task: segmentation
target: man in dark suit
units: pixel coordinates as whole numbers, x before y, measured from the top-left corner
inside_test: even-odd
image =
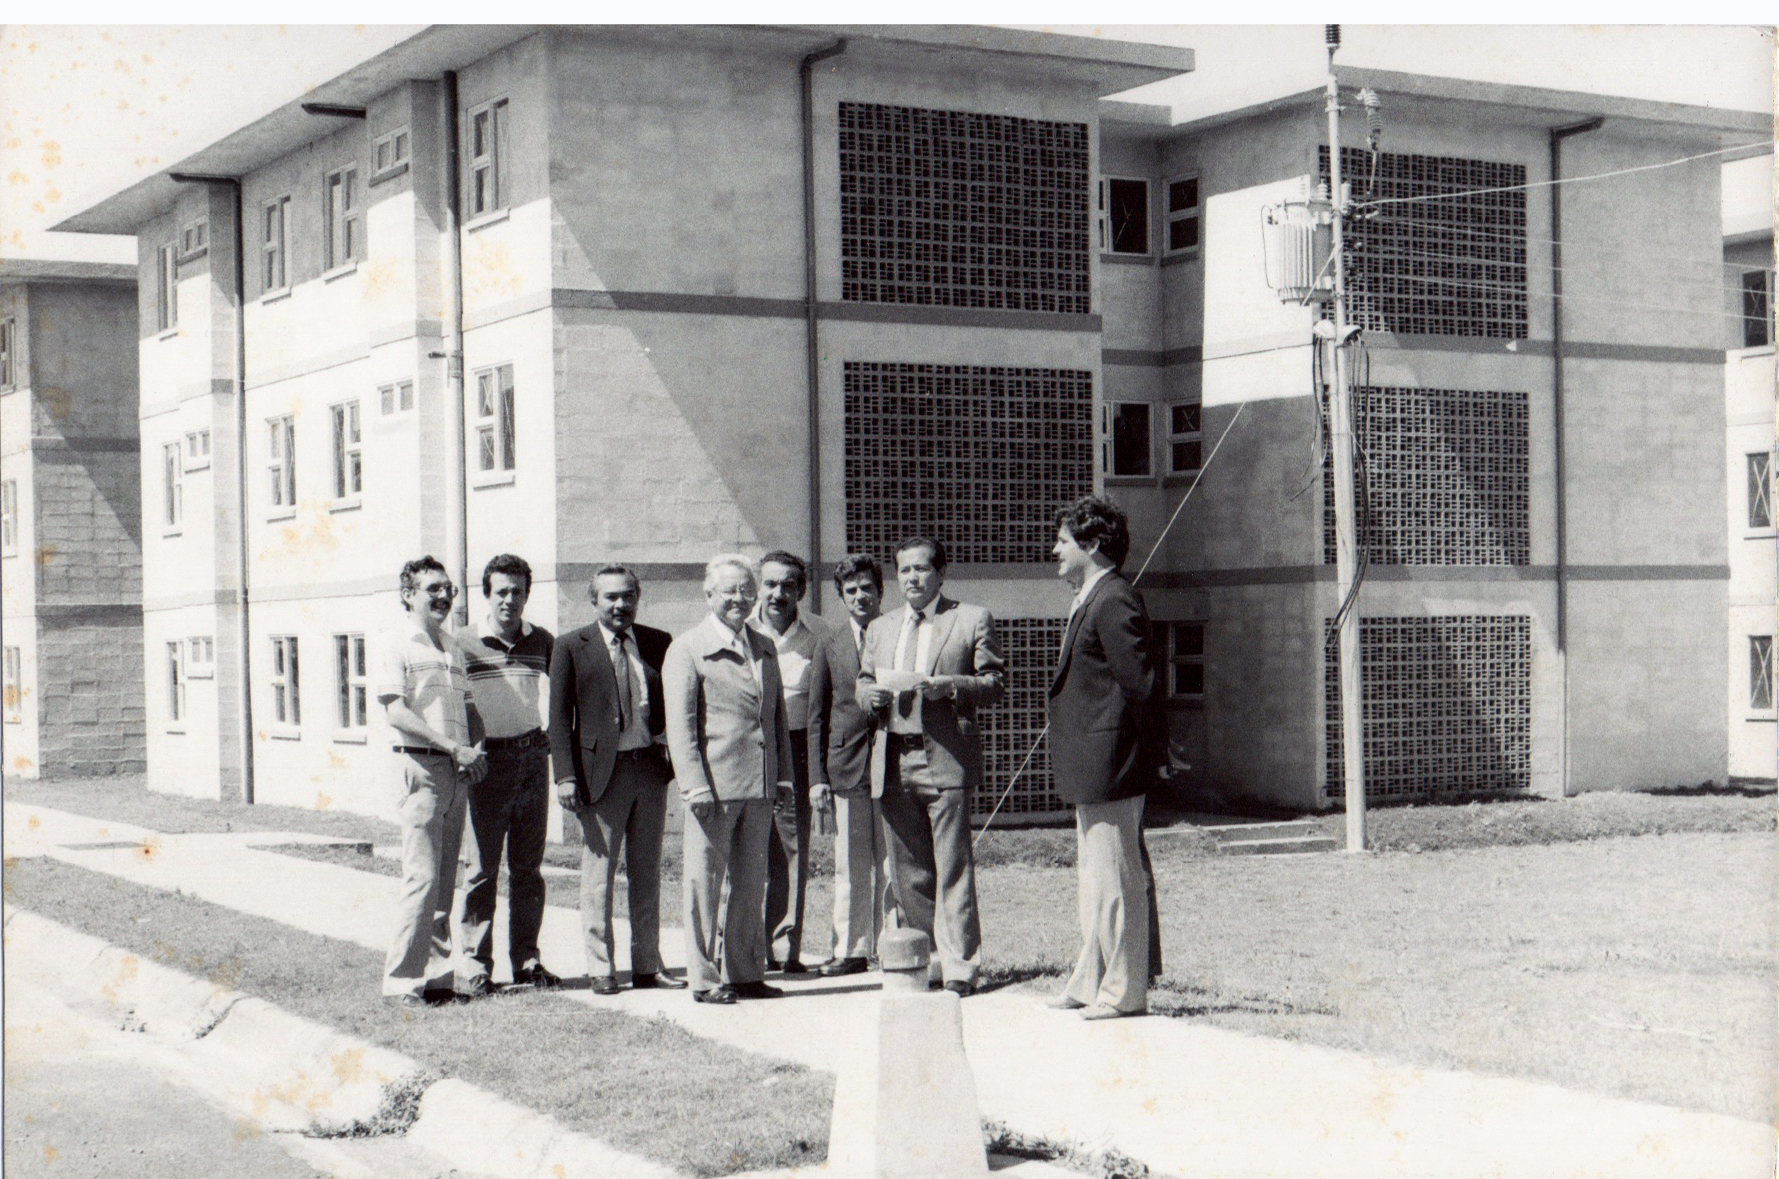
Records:
[[[909,926],[928,935],[936,950],[929,982],[965,996],[973,993],[982,963],[969,817],[972,793],[983,779],[983,759],[976,711],[1003,697],[1005,668],[988,610],[939,596],[947,557],[942,544],[928,537],[905,539],[896,549],[897,579],[907,605],[876,620],[866,634],[855,698],[860,707],[876,715],[880,732],[872,753],[872,780],[890,850],[892,883],[898,905]]]
[[[625,852],[631,943],[632,987],[682,988],[687,984],[662,972],[659,950],[659,883],[669,780],[661,668],[671,639],[663,630],[633,625],[640,596],[640,580],[624,566],[608,565],[596,572],[588,588],[598,621],[559,639],[552,658],[549,737],[559,802],[577,814],[583,838],[580,910],[590,985],[595,994],[610,995],[620,990],[614,966],[613,888],[618,853]]]
[[[875,954],[877,933],[895,921],[889,892],[887,847],[880,828],[870,771],[873,718],[857,706],[855,691],[865,633],[878,615],[883,588],[880,564],[866,553],[844,555],[833,570],[834,587],[848,615],[843,624],[830,626],[816,647],[810,671],[808,740],[812,806],[818,811],[831,805],[834,817],[835,851],[833,938],[830,960],[819,969],[827,977],[864,973]]]
[[[1049,742],[1056,789],[1076,809],[1079,909],[1084,945],[1062,993],[1049,1002],[1056,1009],[1079,1009],[1084,1019],[1098,1020],[1145,1013],[1149,981],[1160,971],[1152,876],[1140,833],[1145,795],[1155,779],[1165,741],[1156,706],[1156,678],[1148,644],[1148,618],[1141,597],[1118,571],[1129,549],[1128,523],[1122,511],[1108,501],[1089,495],[1059,511],[1054,549],[1059,575],[1077,588],[1049,696]]]

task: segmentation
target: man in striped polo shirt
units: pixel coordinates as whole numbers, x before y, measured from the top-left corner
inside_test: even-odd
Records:
[[[509,874],[509,956],[514,984],[554,988],[561,980],[539,962],[538,937],[546,899],[541,867],[545,846],[549,799],[546,685],[554,641],[550,632],[523,619],[533,575],[525,559],[504,553],[488,561],[481,579],[488,614],[459,637],[471,686],[487,735],[488,776],[469,790],[468,880],[459,921],[459,938],[465,966],[459,990],[473,999],[492,993],[493,928],[500,863],[504,844]]]

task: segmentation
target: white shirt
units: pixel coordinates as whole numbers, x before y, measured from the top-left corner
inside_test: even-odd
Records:
[[[816,635],[800,614],[781,636],[763,614],[757,614],[751,622],[752,628],[776,646],[788,728],[794,731],[806,730],[808,721],[808,693],[810,674],[816,643]]]
[[[1094,586],[1106,576],[1115,571],[1111,566],[1096,567],[1094,571],[1087,576],[1071,602],[1070,611],[1071,617],[1084,603]]]
[[[923,671],[928,665],[931,638],[934,630],[933,617],[938,600],[936,598],[920,611],[914,611],[911,607],[906,609],[892,667],[900,668],[903,664],[906,644],[910,633],[914,626],[911,620],[917,615],[924,619],[918,630],[918,641],[913,663],[914,670]]]

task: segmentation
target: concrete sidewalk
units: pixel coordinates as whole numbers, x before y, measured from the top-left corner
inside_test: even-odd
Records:
[[[999,992],[968,999],[963,1006],[966,1042],[983,1114],[1024,1132],[1122,1150],[1163,1174],[1231,1177],[1567,1177],[1696,1179],[1771,1176],[1774,1168],[1773,1128],[1757,1123],[1577,1092],[1546,1084],[1413,1067],[1349,1053],[1231,1033],[1182,1020],[1151,1018],[1093,1024],[1047,1009],[1031,994]],[[171,836],[10,802],[4,813],[6,855],[43,855],[381,950],[388,935],[396,880],[256,849],[306,838],[276,833]],[[609,999],[571,991],[582,1002],[672,1019],[699,1035],[826,1070],[840,1069],[870,1025],[876,985],[870,975],[838,980],[786,981],[786,1000],[721,1008],[694,1005],[684,992],[625,992]],[[583,967],[575,912],[551,907],[541,936],[544,961],[559,971],[577,976]],[[679,930],[667,930],[662,945],[670,966],[679,966]]]

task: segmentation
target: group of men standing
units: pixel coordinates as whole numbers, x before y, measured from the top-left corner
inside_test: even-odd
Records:
[[[618,993],[612,908],[618,855],[624,855],[631,934],[631,987],[690,987],[694,1001],[720,1005],[781,994],[765,973],[847,975],[868,971],[880,930],[902,924],[925,932],[934,948],[928,985],[969,996],[981,977],[982,952],[969,819],[973,793],[984,779],[978,712],[1003,698],[1006,669],[989,611],[942,595],[947,556],[939,540],[917,535],[896,546],[894,570],[904,607],[882,615],[883,571],[871,555],[847,554],[831,572],[845,621],[831,624],[801,615],[811,573],[793,553],[719,554],[705,568],[706,617],[677,637],[635,623],[642,585],[631,569],[608,564],[588,584],[596,621],[558,639],[522,618],[532,573],[520,557],[496,556],[482,575],[488,617],[459,635],[446,633],[454,589],[432,557],[407,563],[400,578],[408,625],[384,645],[378,688],[402,763],[403,889],[383,993],[412,1007],[489,993],[495,887],[503,845],[510,877],[510,955],[515,984],[560,985],[538,957],[549,755],[558,802],[575,813],[583,836],[580,911],[589,986],[598,994]],[[1153,881],[1141,835],[1143,802],[1165,749],[1143,601],[1117,571],[1130,545],[1125,517],[1109,502],[1088,496],[1057,514],[1057,573],[1077,587],[1051,687],[1050,746],[1058,791],[1076,807],[1083,947],[1064,991],[1051,1002],[1094,1019],[1141,1013],[1160,965]],[[685,980],[663,971],[659,946],[659,877],[670,784],[683,802]],[[811,829],[818,820],[835,835],[834,936],[826,962],[804,965],[802,936]],[[454,869],[467,808],[470,870],[457,922],[461,961],[450,954]]]

